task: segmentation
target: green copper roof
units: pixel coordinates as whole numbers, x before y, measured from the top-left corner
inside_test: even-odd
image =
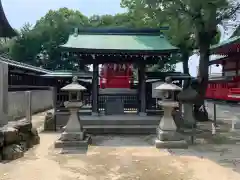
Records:
[[[68,40],[66,44],[62,45],[61,46],[61,47],[71,49],[76,49],[79,51],[98,51],[100,52],[109,50],[122,52],[123,51],[134,51],[157,52],[172,51],[177,50],[177,48],[171,45],[166,38],[162,35],[156,35],[126,34],[128,35],[120,34],[77,34],[79,35],[74,34],[70,35]]]
[[[223,47],[227,45],[235,43],[240,41],[240,36],[236,36],[231,38],[230,38],[215,45],[211,46],[211,48],[212,50]]]

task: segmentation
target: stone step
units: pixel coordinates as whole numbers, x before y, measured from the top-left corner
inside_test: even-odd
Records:
[[[157,125],[86,125],[82,127],[85,129],[95,129],[99,128],[112,129],[140,129],[138,128],[143,129],[149,129],[153,128],[156,129],[157,127]]]
[[[129,115],[110,115],[108,116],[80,116],[81,121],[82,125],[152,125],[156,126],[159,124],[161,117],[162,116],[147,116]],[[57,127],[61,127],[65,126],[69,117],[69,114],[63,113],[59,114],[58,112],[56,115],[56,121]]]
[[[102,126],[107,125],[113,126],[112,125],[120,126],[124,126],[129,125],[127,126],[133,125],[137,126],[146,125],[151,125],[156,126],[158,125],[160,120],[154,120],[148,119],[150,120],[81,120],[81,123],[86,126],[86,125],[90,126],[94,125],[98,125]]]
[[[156,131],[157,125],[85,125],[83,127],[87,133],[95,135],[104,134],[156,134]],[[62,128],[61,130],[62,132],[64,128]]]
[[[86,129],[86,133],[93,134],[93,135],[106,134],[139,134],[137,135],[144,134],[156,134],[156,126],[146,126],[148,127],[143,126],[139,127],[135,126],[124,126],[126,127],[120,126],[91,126],[93,127],[87,126],[89,127],[84,127],[85,131]]]

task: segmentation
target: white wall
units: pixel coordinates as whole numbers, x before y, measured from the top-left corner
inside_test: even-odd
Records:
[[[20,117],[25,117],[27,105],[27,100],[26,93],[23,91],[18,91],[16,92],[8,92],[8,110],[9,120],[13,120]],[[32,90],[31,93],[32,97],[31,102],[31,109],[32,113],[35,113],[40,112],[45,110],[50,109],[53,107],[53,94],[51,90]]]

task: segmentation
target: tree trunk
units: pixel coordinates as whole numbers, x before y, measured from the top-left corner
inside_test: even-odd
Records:
[[[181,51],[183,52],[182,55],[181,62],[182,60],[183,66],[183,72],[184,74],[188,74],[189,76],[189,69],[188,65],[189,57],[189,53],[185,51]],[[190,80],[188,81],[189,80],[184,80],[183,87],[183,89],[186,89],[189,85]]]
[[[205,96],[208,84],[208,72],[210,49],[210,42],[208,36],[204,35],[203,36],[199,36],[199,47],[200,51],[199,68],[198,77],[197,75],[198,82],[198,86],[196,90],[199,94],[200,96],[199,101],[195,104],[194,108],[194,112],[195,116],[198,121],[207,121],[208,119],[208,114],[205,108],[204,104]]]
[[[184,103],[182,105],[184,111],[183,112],[183,122],[182,127],[189,128],[196,127],[196,122],[195,118],[191,117],[190,112],[189,114],[190,110],[192,113],[193,109],[193,105],[191,104],[192,105]],[[189,60],[189,53],[185,51],[181,51],[183,52],[182,54],[182,58],[181,60],[183,64],[183,73],[186,74],[190,75],[189,70],[188,62]],[[189,80],[184,80],[183,86],[183,90],[189,87],[190,83],[191,83],[191,79],[187,79]]]
[[[206,41],[205,41],[201,43],[200,44],[200,53],[199,68],[198,77],[199,85],[198,91],[202,99],[202,101],[204,101],[207,87],[208,83],[208,75],[209,63],[210,49],[209,51],[210,46],[210,42]]]

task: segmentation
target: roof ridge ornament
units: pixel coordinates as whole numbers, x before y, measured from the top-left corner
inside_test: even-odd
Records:
[[[162,33],[160,33],[160,38],[165,38],[164,34]]]
[[[72,79],[72,84],[78,84],[78,77],[76,76],[75,75]]]
[[[74,37],[77,37],[79,32],[79,29],[78,28],[74,28]]]
[[[172,84],[172,78],[169,76],[168,75],[165,79],[165,83],[170,84]]]

